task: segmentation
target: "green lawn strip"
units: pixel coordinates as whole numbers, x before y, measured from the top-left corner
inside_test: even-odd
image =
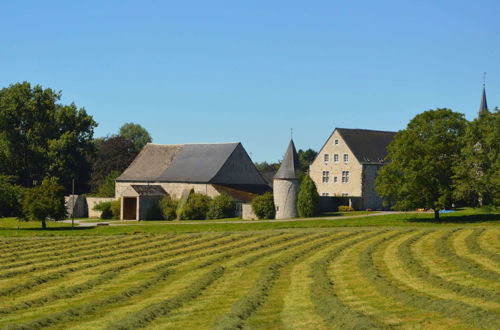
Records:
[[[492,251],[482,248],[478,241],[481,239],[481,235],[485,233],[485,228],[480,228],[474,230],[465,240],[466,246],[472,253],[484,256],[484,257],[488,258],[497,263],[500,263],[500,254],[492,252]]]
[[[37,271],[41,271],[90,260],[97,258],[103,258],[116,255],[118,251],[141,246],[159,241],[164,241],[165,236],[142,236],[131,239],[124,239],[120,238],[116,239],[108,239],[105,243],[101,242],[97,244],[86,246],[80,246],[76,240],[72,251],[81,251],[83,252],[72,253],[68,253],[69,251],[65,253],[55,253],[45,257],[39,257],[32,263],[26,266],[32,266],[19,269],[6,271],[0,273],[0,279],[12,277]],[[57,262],[47,263],[55,260]]]
[[[311,299],[314,303],[315,309],[318,315],[322,317],[327,327],[333,324],[337,327],[342,329],[347,328],[351,329],[358,328],[381,328],[383,326],[370,316],[362,313],[344,304],[336,293],[335,281],[329,276],[328,271],[329,265],[344,251],[371,238],[379,236],[387,232],[383,231],[377,231],[357,238],[352,239],[336,247],[332,250],[324,257],[312,264],[310,274],[313,280],[310,290]]]
[[[132,257],[137,257],[142,258],[148,255],[152,255],[160,253],[166,250],[172,250],[171,246],[163,247],[165,245],[161,242],[149,247],[150,249],[146,251],[142,249],[136,249],[137,252],[135,256],[131,256],[121,251],[117,251],[116,254],[120,257],[110,260],[108,258],[95,262],[93,262],[75,267],[69,267],[29,279],[23,283],[19,283],[9,287],[0,289],[0,296],[16,294],[23,292],[50,281],[59,279],[70,273],[95,267],[122,260],[128,260]],[[211,241],[224,238],[227,235],[219,235],[201,239],[203,241],[209,242]],[[176,248],[177,249],[183,249],[187,247],[192,246],[194,242],[190,242]],[[179,252],[171,252],[167,257],[172,257],[185,252],[184,250]],[[177,240],[188,240],[191,238],[187,235]],[[203,247],[197,247],[195,250],[205,248]],[[125,252],[130,254],[130,251]]]
[[[500,320],[497,313],[479,308],[459,301],[428,296],[409,287],[398,281],[382,274],[380,270],[374,261],[373,255],[379,246],[395,238],[404,233],[404,231],[395,234],[377,241],[373,243],[360,254],[359,265],[366,277],[379,292],[382,295],[390,297],[402,303],[418,309],[436,312],[451,318],[460,319],[470,326],[485,328],[500,328]],[[404,285],[405,289],[400,287]]]
[[[437,287],[446,289],[461,295],[479,299],[491,301],[496,303],[500,303],[500,293],[480,288],[467,286],[446,280],[441,277],[434,274],[417,259],[415,257],[411,247],[419,240],[432,232],[428,231],[425,231],[407,239],[406,241],[401,244],[398,250],[398,254],[400,262],[406,269],[410,271],[412,275],[420,278],[426,282]]]
[[[166,315],[172,311],[184,305],[184,304],[197,297],[208,287],[223,275],[225,269],[220,266],[216,266],[214,269],[192,282],[192,284],[183,292],[171,298],[155,303],[151,304],[140,310],[110,325],[105,329],[134,329],[143,327],[159,317]]]
[[[329,244],[333,240],[323,239],[319,242],[316,242],[311,245],[304,246],[300,251],[288,255],[272,262],[263,269],[250,291],[233,305],[229,312],[219,317],[214,323],[214,327],[220,329],[231,329],[240,328],[244,326],[246,320],[252,316],[265,302],[268,295],[274,284],[279,277],[282,269],[296,260]]]
[[[477,277],[493,281],[497,283],[500,281],[500,274],[482,267],[473,261],[467,258],[457,255],[450,245],[450,240],[455,232],[456,232],[460,229],[456,229],[447,232],[447,233],[436,240],[435,247],[438,255],[448,260],[454,264],[462,270],[476,277]]]

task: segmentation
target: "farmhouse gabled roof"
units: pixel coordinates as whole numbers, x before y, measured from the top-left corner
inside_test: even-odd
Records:
[[[300,163],[298,157],[293,140],[290,140],[290,142],[283,160],[277,172],[274,177],[274,179],[298,179],[297,173],[300,169]]]
[[[176,182],[199,183],[238,184],[267,184],[258,172],[243,147],[240,143],[189,144],[171,145],[165,145],[148,143],[125,171],[117,178],[117,182]]]
[[[336,129],[356,158],[360,163],[367,164],[380,164],[384,163],[384,160],[387,155],[387,147],[393,139],[396,133],[397,132],[360,129],[354,129],[338,128]]]

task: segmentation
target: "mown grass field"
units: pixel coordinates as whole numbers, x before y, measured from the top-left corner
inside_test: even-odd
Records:
[[[75,329],[213,329],[260,328],[269,329],[390,328],[395,327],[444,329],[500,328],[500,226],[470,226],[312,228],[302,228],[244,231],[110,235],[105,236],[0,237],[0,329],[70,328]]]

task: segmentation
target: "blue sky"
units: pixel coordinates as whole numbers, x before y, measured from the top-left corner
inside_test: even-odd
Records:
[[[439,107],[447,107],[465,114],[468,119],[474,118],[479,107],[483,72],[487,72],[487,95],[490,108],[500,104],[500,1],[188,1],[2,1],[0,15],[0,88],[22,80],[63,91],[63,103],[74,102],[88,111],[99,124],[95,136],[113,135],[124,122],[139,123],[149,130],[155,143],[241,142],[255,161],[277,161],[284,153],[293,127],[296,147],[319,149],[335,127],[399,130],[417,113]]]

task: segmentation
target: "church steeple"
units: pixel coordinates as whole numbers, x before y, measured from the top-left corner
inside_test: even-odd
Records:
[[[300,169],[300,163],[298,157],[293,140],[291,139],[285,155],[280,167],[276,174],[275,173],[274,179],[297,179],[298,177],[297,173]]]
[[[485,81],[486,73],[484,73],[483,78],[483,88],[481,102],[479,110],[479,115],[484,114],[488,114],[489,112],[487,104],[486,94],[485,89]]]

